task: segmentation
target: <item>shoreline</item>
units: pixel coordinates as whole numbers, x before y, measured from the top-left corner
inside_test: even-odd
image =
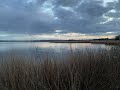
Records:
[[[87,43],[96,44],[100,44],[113,45],[120,45],[120,40],[18,40],[20,41],[14,40],[0,40],[0,42],[43,42],[56,43]]]
[[[75,40],[71,41],[65,40],[63,41],[53,41],[50,43],[87,43],[96,44],[100,44],[113,45],[120,45],[120,40]]]

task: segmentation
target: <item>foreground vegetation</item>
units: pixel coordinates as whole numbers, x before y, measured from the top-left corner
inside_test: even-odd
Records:
[[[68,55],[63,57],[57,56],[49,56],[47,53],[44,58],[40,58],[36,62],[36,58],[26,57],[19,57],[15,55],[10,55],[5,57],[1,57],[0,66],[0,90],[119,90],[120,86],[120,55],[117,51],[113,52],[102,50],[94,51],[96,50],[88,50],[80,52],[81,51],[75,51],[71,50]]]
[[[120,40],[120,35],[116,36],[115,35],[115,40]]]

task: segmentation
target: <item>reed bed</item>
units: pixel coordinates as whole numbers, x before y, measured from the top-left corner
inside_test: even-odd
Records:
[[[15,55],[10,55],[5,57],[1,57],[0,64],[0,90],[119,90],[120,88],[120,54],[114,54],[105,50],[99,50],[95,51],[95,50],[75,51],[71,50],[67,56],[65,57],[54,56],[45,55],[43,59],[41,57],[40,59],[36,61],[36,58],[26,57],[19,57]]]

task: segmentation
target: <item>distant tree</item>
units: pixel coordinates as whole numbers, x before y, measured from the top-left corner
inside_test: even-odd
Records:
[[[120,40],[120,35],[119,35],[115,37],[115,40]]]

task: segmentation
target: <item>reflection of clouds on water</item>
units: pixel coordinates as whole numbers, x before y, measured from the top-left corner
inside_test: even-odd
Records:
[[[28,43],[16,42],[18,43],[14,42],[0,42],[0,52],[4,51],[2,52],[6,51],[13,50],[20,50],[29,48],[30,44]]]
[[[56,49],[60,48],[64,48],[69,49],[71,46],[73,49],[78,48],[105,48],[103,47],[107,48],[106,47],[105,45],[94,44],[82,43],[71,43],[73,44],[65,43],[48,43],[34,42],[1,42],[0,45],[0,51],[3,50],[7,49],[5,50],[9,49],[7,50],[14,49],[19,49],[17,50],[21,49],[25,49],[26,47],[26,49],[31,48],[36,48],[34,47],[46,49],[45,48],[47,49],[50,48]]]
[[[61,44],[49,43],[33,43],[33,47],[44,48],[50,48],[58,46],[61,46]]]
[[[108,50],[108,51],[112,49],[112,46],[111,45],[107,45],[107,47],[105,44],[104,49]]]
[[[82,51],[88,49],[97,50],[102,49],[114,52],[116,51],[117,53],[118,49],[119,46],[106,45],[102,44],[98,44],[82,43],[55,43],[39,42],[1,42],[0,45],[0,50],[1,54],[3,52],[5,52],[3,53],[8,52],[12,50],[19,52],[33,52],[31,53],[35,52],[40,53],[46,52],[53,53],[62,53],[60,52],[64,53],[63,52],[65,53],[71,50],[71,49],[76,50],[80,50]]]
[[[120,46],[109,45],[99,44],[82,43],[50,43],[42,42],[44,43],[40,42],[1,42],[0,45],[0,56],[3,55],[6,57],[8,54],[8,56],[13,54],[13,55],[17,55],[19,57],[23,56],[28,57],[35,58],[35,60],[40,60],[41,57],[42,59],[47,57],[48,54],[50,58],[51,57],[57,57],[62,58],[61,61],[64,57],[65,58],[70,55],[72,50],[73,50],[74,54],[77,55],[84,53],[87,55],[87,53],[92,53],[92,55],[94,51],[94,53],[98,53],[102,51],[104,53],[114,60],[115,59],[119,59],[120,57]]]
[[[66,52],[72,49],[74,50],[78,50],[91,49],[100,49],[104,47],[105,50],[105,45],[101,44],[102,45],[97,44],[83,43],[35,43],[34,42],[33,47],[35,47],[39,50],[40,49],[41,50],[42,48],[43,52],[45,50],[59,52]]]

